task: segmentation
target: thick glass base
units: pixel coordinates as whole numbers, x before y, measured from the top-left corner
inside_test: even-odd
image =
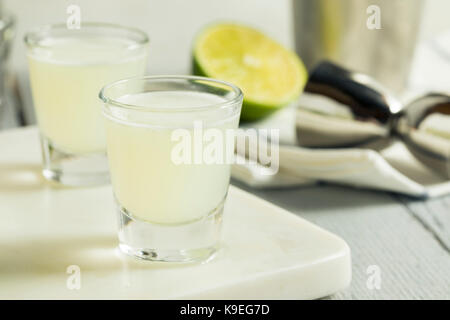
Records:
[[[204,261],[210,259],[218,249],[219,245],[221,232],[224,201],[222,201],[213,211],[201,219],[181,224],[156,224],[140,220],[134,218],[123,208],[117,204],[119,219],[119,238],[121,251],[129,255],[148,260],[170,262],[193,262]]]
[[[50,140],[41,135],[41,142],[43,162],[43,174],[46,179],[70,186],[86,186],[106,184],[110,182],[107,160],[105,153],[98,153],[83,155],[68,153],[60,150],[52,144]]]

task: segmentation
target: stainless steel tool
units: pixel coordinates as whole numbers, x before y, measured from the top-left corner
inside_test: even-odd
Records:
[[[394,135],[400,136],[415,157],[431,168],[450,178],[450,95],[445,93],[433,93],[423,96],[404,106],[385,88],[369,76],[348,70],[327,61],[320,63],[312,70],[304,92],[300,98],[296,121],[296,127],[298,142],[301,146],[316,148],[327,148],[366,147],[368,142],[384,139],[389,139]]]

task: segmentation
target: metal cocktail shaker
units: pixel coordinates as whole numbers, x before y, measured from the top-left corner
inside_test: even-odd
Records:
[[[308,69],[312,68],[315,64],[324,59],[330,60],[344,67],[364,73],[373,77],[393,91],[398,93],[405,87],[416,42],[423,4],[423,0],[292,0],[293,4],[296,50]],[[373,24],[379,19],[379,27]]]

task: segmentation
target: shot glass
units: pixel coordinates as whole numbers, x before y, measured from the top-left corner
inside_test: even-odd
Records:
[[[107,151],[112,182],[118,212],[120,249],[127,254],[148,260],[186,262],[205,260],[213,255],[219,246],[222,215],[230,178],[230,156],[234,151],[234,133],[238,126],[243,96],[239,88],[223,81],[191,76],[174,76],[154,77],[150,76],[132,78],[113,83],[103,88],[99,95],[104,104],[103,113],[106,119]]]
[[[43,174],[47,179],[70,185],[80,186],[107,183],[109,179],[105,150],[106,146],[104,122],[101,113],[101,103],[98,99],[98,92],[105,84],[121,79],[145,74],[149,39],[145,33],[137,29],[102,23],[83,23],[80,29],[68,29],[64,23],[46,26],[26,34],[24,40],[28,50],[29,73],[35,110],[40,131],[43,160]]]

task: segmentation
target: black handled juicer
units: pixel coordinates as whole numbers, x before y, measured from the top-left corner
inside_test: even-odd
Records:
[[[304,91],[299,101],[296,124],[298,142],[301,146],[313,148],[334,148],[357,147],[365,146],[370,142],[383,139],[389,139],[394,136],[400,137],[414,156],[424,164],[450,179],[450,95],[445,93],[431,93],[420,97],[404,106],[385,88],[369,76],[347,70],[328,61],[320,62],[312,71]]]

